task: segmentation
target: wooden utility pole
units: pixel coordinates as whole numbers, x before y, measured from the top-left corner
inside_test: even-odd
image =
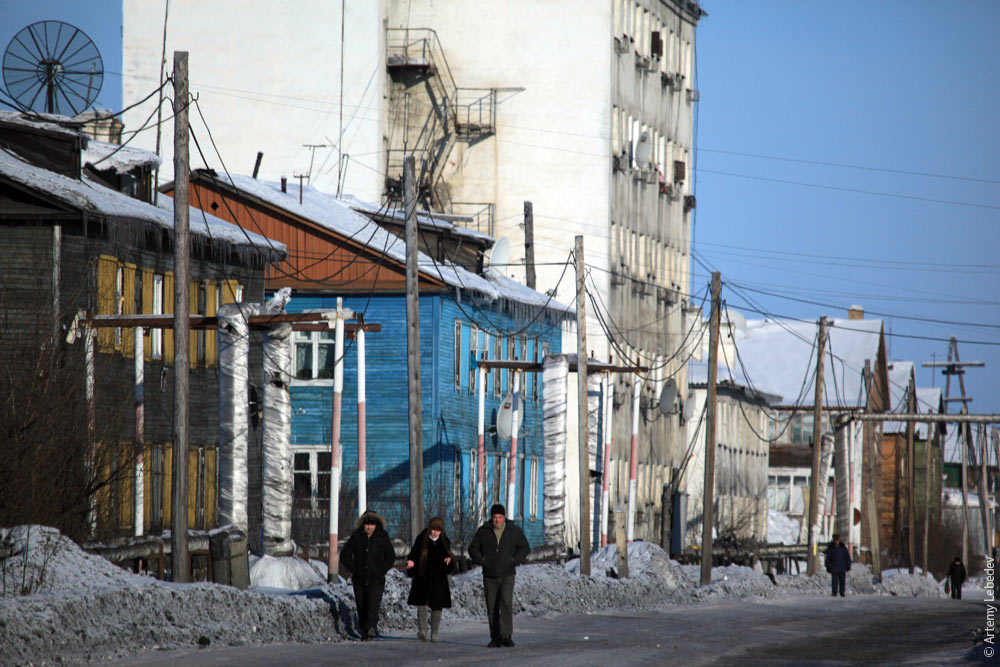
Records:
[[[928,571],[929,557],[928,559],[929,539],[930,515],[930,508],[929,504],[930,498],[931,463],[931,445],[936,433],[936,427],[932,422],[927,422],[927,437],[925,443],[925,464],[923,501],[924,507],[923,523],[922,568],[925,575]]]
[[[524,208],[525,257],[526,285],[531,289],[535,289],[536,285],[535,263],[534,256],[533,223],[533,206],[531,201],[524,201]]]
[[[189,285],[190,281],[189,194],[188,51],[174,51],[174,110],[175,114],[174,161],[175,182],[173,203],[174,217],[174,396],[171,515],[171,565],[174,582],[190,582],[190,562],[187,538],[188,522],[188,459],[189,424],[188,419],[189,381]]]
[[[910,574],[914,574],[915,560],[915,515],[914,502],[915,498],[914,487],[914,431],[915,423],[907,422],[907,514],[908,536],[908,557]],[[914,378],[911,373],[908,390],[909,396],[909,411],[914,414],[917,407]]]
[[[981,486],[979,495],[981,515],[983,523],[984,535],[984,548],[985,552],[984,556],[988,557],[992,555],[992,534],[990,516],[990,508],[987,465],[988,459],[988,451],[985,424],[980,424],[978,429],[981,448],[980,468],[981,478]]]
[[[404,158],[404,194],[406,265],[406,309],[408,380],[410,481],[411,542],[423,529],[423,490],[421,389],[418,274],[417,266],[418,246],[414,173],[414,157],[410,155]]]
[[[708,393],[706,405],[706,426],[703,504],[703,518],[700,583],[703,587],[711,584],[711,577],[714,521],[714,484],[716,437],[716,394],[717,372],[717,354],[719,338],[721,277],[719,272],[713,272],[711,286],[712,302],[710,320],[710,335],[708,369]]]
[[[586,576],[590,576],[590,517],[589,446],[587,367],[585,271],[584,250],[584,237],[578,234],[575,238],[575,259],[577,278],[577,295],[576,302],[578,335],[577,340],[578,417],[579,484],[580,502],[580,574]]]
[[[823,395],[827,326],[827,316],[822,315],[819,322],[814,403],[812,457],[812,465],[810,481],[810,490],[808,526],[808,551],[807,574],[811,576],[815,574],[818,568],[818,548],[817,544],[819,528],[819,504],[822,432]]]
[[[879,510],[876,500],[875,489],[877,464],[876,457],[877,449],[874,442],[874,424],[865,423],[863,429],[864,445],[868,455],[868,468],[869,476],[865,491],[866,495],[865,501],[866,519],[869,531],[870,552],[872,561],[872,572],[877,581],[881,581],[881,568]],[[866,390],[866,405],[870,405],[870,399],[873,382],[870,359],[866,359],[863,374]]]

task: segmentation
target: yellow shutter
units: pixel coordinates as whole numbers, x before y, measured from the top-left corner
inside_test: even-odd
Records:
[[[188,498],[187,502],[188,514],[188,526],[192,527],[196,526],[196,512],[197,498],[198,476],[198,452],[197,448],[189,448],[188,455]]]
[[[197,368],[198,359],[197,352],[197,329],[189,329],[189,365],[191,369]],[[192,281],[189,286],[189,314],[197,314],[198,308],[198,285],[197,281]]]
[[[144,314],[152,314],[153,310],[153,303],[154,273],[149,267],[142,267],[142,310]],[[151,335],[150,329],[146,329],[144,333],[144,357],[148,360],[152,360]]]
[[[136,266],[133,264],[125,263],[123,273],[123,295],[122,314],[135,314],[135,280]],[[135,327],[124,327],[122,331],[122,341],[123,353],[126,358],[134,358],[134,337]]]
[[[144,464],[143,469],[143,497],[144,533],[149,533],[152,520],[152,476],[151,472],[152,454],[153,454],[151,445],[144,444],[143,449],[144,449],[143,460]]]
[[[236,298],[238,287],[238,281],[234,280],[225,280],[223,283],[222,298],[223,304],[233,303],[236,302]]]
[[[167,443],[163,447],[162,496],[162,505],[163,525],[167,526],[171,525],[172,492],[172,459],[173,447],[172,443]]]
[[[108,255],[100,255],[98,262],[98,269],[97,306],[96,315],[109,315],[115,313],[116,272],[118,264],[116,258]],[[102,352],[112,352],[114,348],[114,329],[109,327],[98,328],[97,337],[98,349]]]
[[[205,355],[206,367],[214,367],[217,363],[217,335],[215,329],[205,329]],[[206,281],[206,316],[217,316],[218,305],[216,302],[216,292],[218,283],[215,281]]]
[[[117,481],[119,492],[119,529],[128,529],[132,527],[134,480],[134,460],[131,455],[132,442],[122,442],[119,444]]]
[[[218,450],[215,448],[206,449],[205,456],[205,502],[204,513],[206,529],[210,529],[216,527],[216,516],[217,496],[218,490],[216,481],[217,479],[217,460]]]
[[[171,271],[164,274],[164,293],[163,306],[164,314],[173,314],[174,310],[174,275]],[[165,365],[172,365],[174,357],[174,343],[173,328],[164,329],[163,342],[163,359]]]

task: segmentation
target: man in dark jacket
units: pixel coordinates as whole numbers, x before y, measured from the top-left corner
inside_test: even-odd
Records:
[[[385,587],[385,575],[392,567],[395,561],[395,552],[391,541],[384,527],[384,520],[374,512],[368,511],[362,515],[355,530],[351,535],[342,553],[341,561],[346,569],[350,571],[355,596],[362,641],[370,640],[376,638],[381,602]]]
[[[504,505],[495,504],[490,509],[491,520],[478,529],[468,549],[471,560],[482,567],[486,604],[491,637],[490,647],[508,646],[513,648],[512,632],[513,628],[512,613],[516,566],[524,563],[530,551],[530,546],[522,530],[513,523],[506,520]]]
[[[958,554],[949,567],[948,576],[950,581],[951,593],[952,599],[962,599],[962,587],[967,578],[967,573],[961,558]]]
[[[846,576],[846,572],[851,569],[851,556],[846,546],[840,540],[840,534],[833,534],[833,540],[826,551],[825,562],[826,570],[832,575],[832,596],[838,596],[838,590],[841,597],[845,597]]]

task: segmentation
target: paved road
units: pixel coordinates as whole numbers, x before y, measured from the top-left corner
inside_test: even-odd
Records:
[[[515,648],[487,648],[488,634],[485,622],[462,621],[449,624],[446,611],[440,644],[419,643],[412,634],[396,633],[374,642],[348,642],[320,645],[303,644],[182,650],[148,653],[128,659],[127,664],[165,667],[223,665],[255,666],[291,664],[386,665],[446,665],[493,664],[542,665],[552,667],[591,665],[803,665],[893,664],[928,665],[992,662],[983,656],[983,643],[974,644],[975,632],[986,624],[986,605],[980,600],[951,600],[860,596],[843,599],[800,597],[759,603],[726,601],[685,608],[671,608],[658,613],[569,615],[540,618],[515,617]]]

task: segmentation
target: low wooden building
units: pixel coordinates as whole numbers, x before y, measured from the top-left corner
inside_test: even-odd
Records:
[[[135,328],[101,327],[94,342],[94,386],[87,385],[87,335],[73,336],[75,325],[93,315],[172,314],[175,288],[173,202],[162,196],[158,207],[149,202],[148,172],[158,159],[155,155],[90,143],[71,119],[0,112],[0,325],[0,395],[4,395],[0,431],[8,433],[0,449],[4,462],[0,490],[0,505],[27,520],[58,525],[78,537],[109,537],[133,533],[139,524],[148,532],[169,527],[173,420],[173,338],[171,329],[142,329],[143,380],[136,392]],[[286,257],[283,245],[192,208],[191,214],[190,313],[213,315],[221,303],[263,299],[265,267]],[[218,422],[215,331],[192,330],[190,345],[189,525],[193,528],[215,527]],[[133,510],[137,488],[145,498],[141,523]]]

